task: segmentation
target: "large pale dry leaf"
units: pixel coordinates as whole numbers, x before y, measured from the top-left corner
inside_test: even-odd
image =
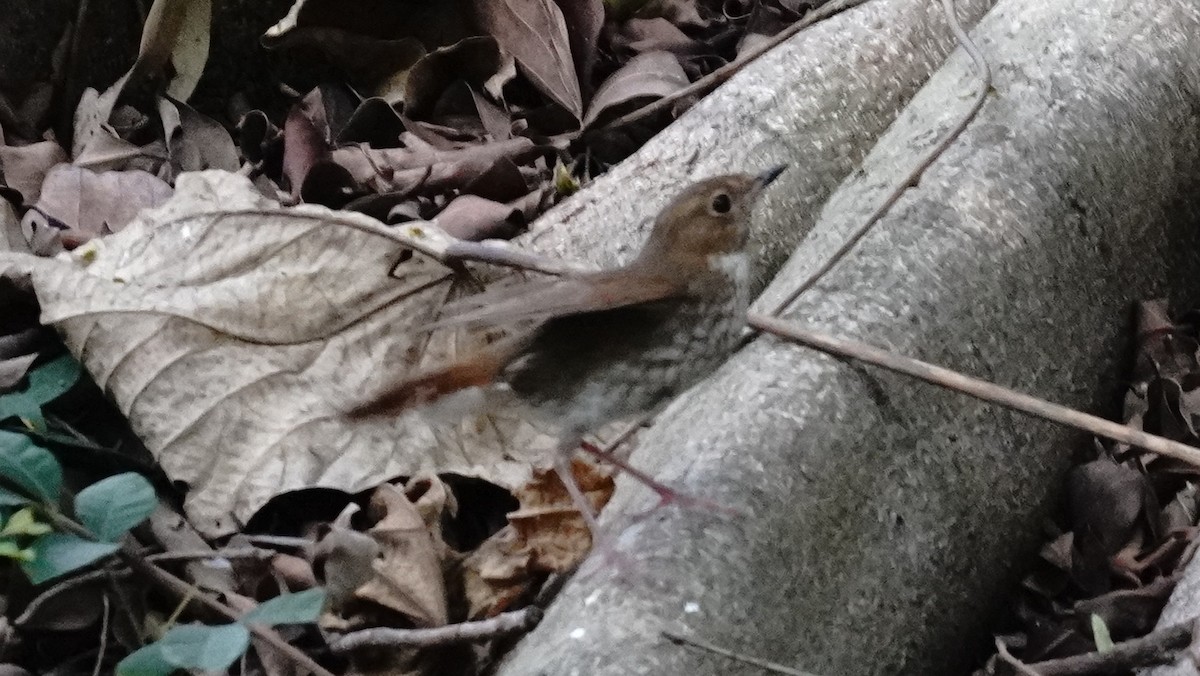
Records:
[[[506,52],[512,54],[522,71],[539,90],[578,119],[582,117],[582,97],[571,53],[569,36],[562,11],[552,0],[475,0],[474,5],[477,18],[484,31],[495,38]]]
[[[625,65],[606,79],[598,89],[590,105],[583,126],[590,126],[607,114],[609,118],[625,110],[671,94],[689,85],[688,78],[674,55],[664,51],[655,51],[641,54],[628,61]]]
[[[209,537],[234,531],[273,495],[303,487],[322,486],[357,491],[387,478],[426,470],[476,476],[513,489],[528,478],[529,460],[541,456],[553,442],[509,415],[468,419],[455,428],[432,428],[420,415],[356,424],[343,423],[339,412],[414,367],[415,362],[445,358],[453,344],[430,350],[405,328],[428,319],[445,296],[446,269],[418,256],[395,268],[401,253],[383,237],[344,225],[351,222],[378,229],[377,220],[308,205],[284,210],[257,192],[246,177],[215,170],[179,176],[174,197],[157,209],[144,211],[120,233],[97,241],[71,263],[0,252],[0,271],[29,274],[42,308],[44,323],[53,324],[99,385],[114,400],[169,477],[190,487],[184,507],[193,523]],[[509,445],[500,451],[497,429]]]

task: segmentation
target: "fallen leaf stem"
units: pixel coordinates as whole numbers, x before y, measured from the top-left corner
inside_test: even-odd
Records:
[[[829,354],[852,359],[877,366],[1023,413],[1166,456],[1200,467],[1200,449],[1136,429],[945,368],[893,353],[863,342],[837,337],[797,326],[777,318],[751,312],[746,319],[751,327],[793,343],[800,344]]]

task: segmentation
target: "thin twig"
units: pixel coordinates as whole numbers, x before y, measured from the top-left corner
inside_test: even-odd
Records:
[[[761,331],[829,354],[856,360],[877,366],[1023,413],[1166,456],[1200,467],[1200,449],[1107,420],[945,368],[896,354],[862,342],[837,337],[796,326],[773,317],[750,312],[747,319],[749,325]]]
[[[99,676],[104,658],[107,650],[109,626],[111,608],[109,598],[107,593],[102,593],[102,623],[100,633],[99,647],[97,656],[93,671],[93,676]]]
[[[234,621],[239,621],[242,614],[166,570],[147,560],[129,545],[123,545],[117,554],[130,568],[180,599],[190,598],[211,611]],[[302,651],[291,645],[273,629],[259,624],[250,624],[246,627],[254,635],[288,658],[300,668],[318,676],[335,676],[327,670]],[[58,529],[89,539],[94,539],[94,535],[81,525],[59,513],[46,510],[46,514]]]
[[[825,262],[771,311],[771,315],[781,316],[797,298],[815,285],[847,255],[869,232],[900,198],[909,187],[915,187],[923,174],[961,134],[975,118],[984,104],[991,89],[992,78],[990,68],[985,58],[958,21],[952,0],[942,0],[943,10],[952,32],[973,61],[979,76],[978,90],[973,104],[952,129],[942,139],[893,189],[878,207]]]
[[[738,653],[699,639],[689,638],[667,631],[661,631],[662,636],[674,643],[720,655],[733,660],[753,665],[763,669],[788,676],[815,676],[814,674],[795,669],[778,663],[759,658]]]
[[[485,641],[516,633],[524,633],[535,627],[542,618],[542,609],[531,606],[517,611],[507,612],[488,619],[429,628],[403,629],[380,627],[351,632],[331,640],[329,644],[331,650],[336,653],[346,653],[366,648],[421,648],[438,647],[461,643]]]
[[[1035,670],[1012,655],[1007,646],[1001,638],[995,637],[995,644],[999,658],[1018,672],[1024,676],[1043,676],[1039,671]]]
[[[749,50],[734,61],[716,70],[684,88],[619,117],[604,125],[604,129],[626,125],[675,106],[678,102],[694,97],[698,97],[708,93],[727,80],[751,62],[812,25],[865,3],[868,0],[835,0],[815,9],[770,39]]]
[[[268,559],[276,555],[276,552],[265,549],[250,547],[224,549],[188,551],[171,551],[145,555],[145,559],[154,563],[200,560],[223,559]]]
[[[1094,652],[1035,663],[1027,665],[1039,676],[1091,676],[1126,673],[1136,668],[1171,662],[1176,658],[1178,651],[1186,648],[1191,640],[1194,620],[1188,620],[1137,638],[1117,643],[1107,653]]]

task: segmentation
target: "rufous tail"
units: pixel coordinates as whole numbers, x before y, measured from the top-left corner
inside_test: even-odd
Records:
[[[468,358],[439,369],[402,380],[389,386],[345,413],[345,417],[351,420],[383,416],[393,416],[407,410],[430,404],[446,396],[474,387],[483,387],[493,383],[504,367],[512,359],[514,351],[511,346],[505,345],[479,352]]]

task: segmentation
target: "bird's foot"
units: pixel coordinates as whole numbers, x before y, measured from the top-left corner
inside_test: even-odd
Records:
[[[657,510],[674,505],[686,510],[706,512],[714,512],[733,517],[746,517],[745,512],[714,501],[689,494],[658,481],[612,454],[601,449],[589,442],[584,441],[579,445],[583,451],[603,461],[613,465],[656,493],[659,499],[657,505],[651,509],[632,516],[635,523],[645,518]]]

